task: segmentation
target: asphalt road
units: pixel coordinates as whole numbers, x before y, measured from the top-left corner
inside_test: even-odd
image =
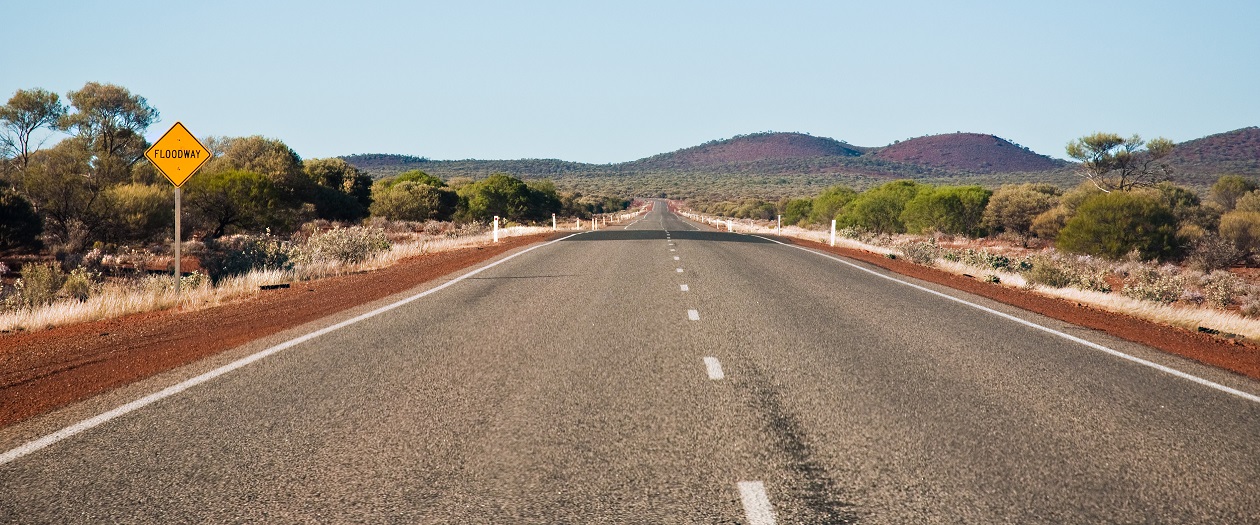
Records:
[[[810,523],[1260,523],[1260,403],[1196,383],[794,247],[747,235],[710,231],[668,213],[661,202],[642,221],[543,245],[405,304],[325,333],[0,464],[0,523]],[[0,433],[0,452],[279,342],[281,336]],[[1097,333],[932,285],[917,284],[1255,395],[1259,384]],[[371,309],[365,308],[291,332],[287,337],[327,327]]]

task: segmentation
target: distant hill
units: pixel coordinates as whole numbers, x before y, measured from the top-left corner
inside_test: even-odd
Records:
[[[873,150],[870,154],[879,159],[970,173],[1005,173],[1050,171],[1068,167],[1070,163],[1039,154],[1001,138],[991,135],[971,133],[954,133],[915,138]]]
[[[1169,162],[1177,172],[1191,177],[1210,178],[1227,173],[1256,176],[1260,176],[1260,127],[1249,127],[1222,133],[1211,135],[1177,144],[1169,156]]]
[[[769,160],[775,161],[821,157],[856,157],[863,154],[865,148],[859,148],[834,139],[798,133],[783,133],[766,132],[746,135],[739,135],[729,139],[712,141],[696,146],[654,156],[627,163],[632,166],[651,169],[693,169],[742,163],[750,163]]]
[[[860,189],[903,177],[933,184],[978,184],[992,188],[1005,183],[1048,182],[1066,187],[1080,182],[1072,172],[1076,164],[1042,155],[1004,139],[988,134],[959,133],[920,137],[877,148],[860,147],[829,138],[797,133],[754,133],[711,142],[628,162],[609,164],[590,164],[551,159],[487,160],[435,160],[407,155],[367,154],[341,157],[378,179],[416,168],[447,180],[457,177],[481,178],[502,172],[526,179],[548,178],[562,189],[623,195],[664,195],[677,198],[738,196],[772,198],[814,195],[829,185],[843,184]],[[1180,143],[1172,153],[1177,182],[1202,190],[1211,184],[1219,174],[1233,173],[1260,178],[1260,128],[1251,127]]]

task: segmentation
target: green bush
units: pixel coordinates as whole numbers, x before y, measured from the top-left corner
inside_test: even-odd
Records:
[[[169,184],[153,185],[130,183],[107,188],[103,193],[102,197],[107,204],[106,209],[104,238],[112,242],[121,243],[140,242],[138,243],[157,242],[173,237],[174,209],[174,198]]]
[[[783,225],[803,225],[808,222],[808,218],[812,211],[812,199],[792,199],[783,204],[782,211],[782,221]]]
[[[838,224],[842,226],[856,226],[880,233],[904,233],[906,229],[901,217],[907,203],[926,187],[913,181],[907,180],[898,180],[867,190],[846,205],[838,218]]]
[[[1178,248],[1176,219],[1167,206],[1153,196],[1117,191],[1094,195],[1085,200],[1059,233],[1056,245],[1062,250],[1101,256],[1118,259],[1136,250],[1142,259],[1166,259],[1175,254]]]
[[[66,277],[61,287],[61,291],[69,297],[81,301],[85,301],[98,291],[100,279],[100,274],[94,273],[83,267],[78,267],[70,272]]]
[[[31,309],[50,304],[56,299],[56,295],[66,280],[66,276],[57,266],[49,264],[31,264],[24,267],[21,272],[22,276],[15,282],[16,292],[14,299],[17,307]]]
[[[927,187],[922,189],[906,203],[900,217],[907,231],[915,233],[940,232],[950,234],[963,234],[974,237],[982,236],[985,230],[981,225],[981,219],[992,192],[979,186],[943,186],[935,188]]]
[[[1003,185],[992,194],[982,215],[981,226],[997,232],[1008,232],[1020,235],[1032,234],[1032,225],[1035,218],[1056,206],[1062,193],[1057,187],[1047,184],[1028,183],[1016,185]]]
[[[1246,211],[1236,211],[1224,214],[1221,218],[1219,229],[1220,237],[1228,241],[1238,250],[1248,255],[1260,254],[1260,212]]]
[[[810,207],[808,222],[830,226],[830,221],[837,218],[844,206],[856,198],[857,194],[853,189],[843,186],[833,186],[814,198]]]

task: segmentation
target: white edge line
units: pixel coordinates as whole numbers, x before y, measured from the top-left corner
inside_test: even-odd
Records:
[[[0,455],[0,465],[3,465],[151,404],[180,393],[192,387],[211,380],[270,356],[318,337],[389,311],[442,290],[472,276],[536,249],[556,243],[587,232],[579,232],[519,251],[492,263],[464,274],[438,286],[341,322],[278,344],[135,400],[93,417],[81,421],[7,451]]]
[[[776,521],[775,513],[765,490],[764,485],[761,481],[743,481],[738,483],[738,488],[747,520],[750,525],[774,525]]]
[[[1032,328],[1037,329],[1088,347],[1195,383],[1260,404],[1260,396],[1239,390],[1163,365],[1116,350],[1045,326],[934,290],[883,274],[831,255],[800,246],[789,244],[758,235],[751,236],[825,257],[879,277],[911,287],[1024,325]]]

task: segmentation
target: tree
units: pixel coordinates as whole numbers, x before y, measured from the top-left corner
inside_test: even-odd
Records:
[[[502,174],[495,174],[485,179],[460,188],[459,195],[464,205],[462,215],[468,220],[488,220],[495,216],[513,220],[521,220],[526,219],[529,211],[529,190],[525,183],[517,178]]]
[[[934,231],[951,234],[963,234],[971,236],[980,236],[984,233],[980,221],[992,192],[979,186],[944,186],[936,188],[927,187],[920,191],[906,203],[900,218],[905,225],[907,231],[918,233]]]
[[[39,237],[42,232],[42,221],[30,203],[18,193],[7,187],[0,189],[0,251],[19,249],[34,251],[41,247]]]
[[[328,158],[326,159],[307,159],[302,164],[304,174],[316,185],[338,193],[345,198],[326,198],[315,202],[318,215],[322,218],[338,220],[351,220],[366,217],[372,200],[372,178],[341,158]],[[329,209],[321,209],[321,201],[326,205],[334,204],[337,208]]]
[[[1025,237],[1030,234],[1034,218],[1056,206],[1062,193],[1056,186],[1042,183],[1028,183],[1016,185],[1003,185],[992,194],[982,216],[982,226],[994,231],[1013,233]]]
[[[1253,180],[1237,175],[1223,175],[1210,187],[1208,199],[1213,204],[1222,212],[1228,212],[1235,209],[1239,198],[1248,193],[1260,188]]]
[[[878,186],[860,194],[846,206],[838,219],[838,224],[846,226],[858,226],[882,233],[904,233],[906,228],[900,218],[905,206],[924,186],[909,180],[897,180]]]
[[[30,90],[18,90],[5,106],[0,106],[0,122],[3,126],[3,133],[0,137],[0,153],[7,155],[6,151],[12,152],[15,156],[16,163],[19,169],[24,169],[29,163],[32,150],[31,141],[35,132],[42,128],[54,128],[66,113],[66,109],[61,103],[57,94],[39,88]],[[39,149],[37,144],[33,149]]]
[[[1171,177],[1172,168],[1163,161],[1175,146],[1170,140],[1163,138],[1152,139],[1149,143],[1145,142],[1136,134],[1126,139],[1115,133],[1095,133],[1070,142],[1066,147],[1067,155],[1083,163],[1077,173],[1105,192],[1124,191],[1143,186],[1152,186]]]
[[[295,211],[269,177],[261,174],[247,171],[230,170],[205,174],[191,178],[186,185],[186,205],[194,228],[203,232],[203,239],[213,239],[235,230],[259,230],[272,227],[287,228]]]
[[[388,185],[378,185],[373,192],[373,201],[370,208],[372,216],[383,217],[390,220],[422,221],[436,218],[440,209],[441,199],[439,190],[433,186],[409,181]]]
[[[33,205],[35,209],[46,221],[45,233],[54,241],[72,252],[78,252],[92,239],[96,237],[101,224],[103,209],[99,196],[106,186],[100,178],[95,176],[90,166],[92,155],[81,138],[72,137],[47,150],[39,151],[32,155],[31,162],[21,174],[18,186],[19,190]]]
[[[216,148],[222,149],[222,154],[215,157],[206,165],[205,171],[227,171],[231,170],[250,172],[262,175],[269,179],[277,190],[287,193],[296,200],[301,190],[313,184],[303,172],[303,163],[299,155],[280,140],[265,138],[261,136],[248,136],[250,137],[216,138]]]
[[[106,183],[113,183],[125,180],[131,167],[142,158],[148,145],[144,138],[144,133],[150,125],[158,120],[159,114],[157,110],[149,106],[145,98],[131,93],[125,88],[114,85],[89,82],[81,90],[68,92],[68,97],[75,111],[60,118],[59,127],[76,135],[92,155],[90,165],[95,177]]]
[[[1143,259],[1166,259],[1174,255],[1179,245],[1176,238],[1177,222],[1172,212],[1157,196],[1128,192],[1099,193],[1086,199],[1059,233],[1056,245],[1063,250],[1118,259],[1136,250]]]

